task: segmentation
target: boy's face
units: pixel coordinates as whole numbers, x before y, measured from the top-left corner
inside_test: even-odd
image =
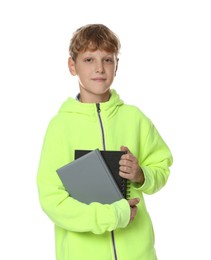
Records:
[[[87,50],[87,51],[79,53],[77,57],[75,62],[69,57],[69,68],[72,75],[77,75],[79,80],[80,92],[81,102],[92,103],[104,102],[109,99],[110,91],[110,87],[113,81],[116,74],[117,68],[117,59],[115,54],[106,52],[101,50],[91,51]]]

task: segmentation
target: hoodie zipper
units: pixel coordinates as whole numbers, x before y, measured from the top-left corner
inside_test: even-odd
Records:
[[[103,149],[105,152],[106,148],[105,143],[105,138],[103,125],[101,115],[100,103],[96,103],[97,111],[100,125],[102,136]],[[114,256],[115,260],[118,260],[117,255],[115,241],[114,235],[114,231],[111,231],[112,244],[113,246]]]
[[[100,125],[102,136],[103,149],[105,152],[106,148],[105,143],[105,138],[103,125],[101,116],[100,111],[101,113],[100,104],[101,103],[98,103],[96,104],[97,108],[98,117]]]

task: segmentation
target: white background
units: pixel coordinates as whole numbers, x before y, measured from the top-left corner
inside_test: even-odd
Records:
[[[104,23],[118,35],[122,43],[119,70],[113,86],[121,94],[121,98],[127,102],[139,106],[152,120],[171,149],[174,156],[174,162],[171,175],[165,188],[158,193],[145,198],[154,226],[156,237],[156,248],[160,260],[187,260],[211,259],[210,243],[211,225],[210,200],[211,196],[210,185],[211,177],[210,162],[211,151],[210,131],[210,110],[211,64],[211,10],[208,1],[181,0],[173,1],[117,1],[113,0],[99,1],[18,0],[6,0],[0,2],[0,129],[1,171],[0,206],[1,242],[0,259],[45,260],[54,259],[54,236],[53,225],[46,215],[40,209],[36,185],[36,176],[42,142],[48,122],[57,112],[61,104],[67,97],[76,95],[78,87],[76,79],[71,77],[67,69],[68,47],[72,32],[82,25],[89,23]]]

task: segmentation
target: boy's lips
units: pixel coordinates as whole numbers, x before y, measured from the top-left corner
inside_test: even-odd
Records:
[[[105,81],[107,79],[100,77],[95,77],[97,78],[92,78],[92,80],[97,81]]]

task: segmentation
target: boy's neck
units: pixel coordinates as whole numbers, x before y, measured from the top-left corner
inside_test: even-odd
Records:
[[[110,91],[106,91],[108,92],[99,95],[95,94],[89,93],[87,95],[84,93],[80,93],[78,96],[79,101],[83,103],[100,103],[107,102],[110,98]]]

